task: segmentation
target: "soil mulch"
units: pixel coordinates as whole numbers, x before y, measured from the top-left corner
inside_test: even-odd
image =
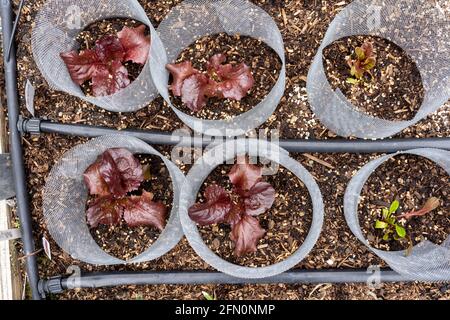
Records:
[[[268,231],[257,245],[257,251],[237,258],[234,254],[234,244],[230,239],[231,229],[229,225],[216,225],[199,227],[203,240],[220,257],[232,263],[249,267],[262,267],[281,262],[291,255],[301,246],[309,231],[312,220],[312,206],[310,196],[304,184],[293,174],[281,166],[276,174],[264,177],[264,181],[269,183],[273,186],[277,193],[273,207],[265,213],[257,217],[262,228]],[[216,168],[208,177],[200,190],[198,200],[203,202],[204,191],[207,186],[215,184],[225,187],[229,191],[233,189],[227,174],[231,171],[232,165],[223,165]]]
[[[311,1],[298,0],[284,1],[279,5],[271,1],[252,0],[263,7],[276,21],[285,41],[287,65],[287,84],[285,94],[276,112],[261,128],[268,130],[279,129],[281,138],[314,139],[333,139],[337,136],[329,131],[315,118],[308,104],[305,86],[309,67],[330,22],[351,0],[333,0]],[[251,285],[159,286],[104,288],[66,292],[56,298],[62,299],[190,299],[202,299],[201,291],[216,292],[221,299],[450,299],[450,287],[446,284],[384,284],[381,289],[369,290],[366,285]],[[160,97],[138,112],[127,114],[108,112],[69,95],[50,89],[34,63],[31,48],[31,31],[36,15],[44,0],[25,3],[24,11],[18,31],[18,80],[22,115],[29,117],[25,107],[24,85],[27,78],[36,86],[35,110],[37,116],[61,122],[97,125],[122,129],[130,128],[154,130],[171,131],[185,127]],[[347,183],[360,167],[378,155],[322,154],[305,155],[297,154],[293,157],[301,162],[317,180],[324,197],[325,212],[324,231],[313,251],[298,267],[302,269],[363,268],[373,264],[386,266],[354,237],[346,225],[342,210],[343,196]],[[83,271],[184,270],[211,269],[193,251],[184,238],[170,253],[152,262],[134,265],[104,267],[89,265],[74,260],[60,249],[48,234],[42,214],[42,189],[50,170],[58,159],[73,146],[82,143],[87,139],[50,135],[43,135],[39,137],[24,137],[25,156],[36,244],[40,244],[43,236],[50,240],[53,258],[48,260],[42,252],[37,255],[42,277],[49,277],[59,274],[65,274],[68,267],[72,265],[80,266]],[[442,137],[450,135],[450,109],[447,104],[424,120],[398,134],[396,138],[409,138]],[[140,1],[156,27],[170,9],[181,0],[171,1]],[[161,153],[169,156],[172,149],[160,146]],[[187,172],[189,166],[181,166],[182,171]]]
[[[108,19],[93,23],[86,27],[78,36],[76,40],[79,44],[79,51],[81,51],[94,48],[97,40],[107,35],[112,35],[116,36],[124,27],[135,28],[143,24],[131,19]],[[140,74],[143,68],[143,66],[139,64],[128,61],[123,64],[127,70],[130,81],[133,82]],[[81,85],[82,90],[87,96],[92,96],[92,80],[89,80]],[[146,35],[150,35],[150,30],[146,26]]]
[[[450,187],[450,178],[444,169],[428,159],[416,156],[402,155],[391,159],[381,166],[373,173],[363,188],[362,197],[359,207],[359,219],[362,227],[363,233],[372,245],[382,250],[395,251],[409,248],[409,241],[396,241],[392,239],[387,242],[381,239],[383,235],[381,231],[374,229],[375,221],[381,218],[381,211],[383,207],[388,207],[396,199],[401,203],[396,215],[420,209],[430,197],[435,197],[441,200],[441,206],[424,216],[420,217],[414,217],[408,220],[403,219],[399,222],[406,227],[407,234],[412,241],[412,245],[416,245],[421,242],[427,240],[439,245],[443,243],[450,233],[449,215],[450,209],[449,193]]]
[[[328,80],[334,90],[340,89],[343,93],[359,111],[383,119],[395,121],[404,121],[413,119],[421,105],[424,97],[424,90],[419,70],[412,59],[399,47],[386,39],[370,36],[355,36],[338,40],[325,49],[323,58]],[[366,73],[362,81],[355,85],[348,83],[347,79],[351,76],[349,67],[345,59],[354,53],[355,48],[361,46],[365,41],[373,44],[377,61],[376,66],[371,72],[372,76]]]
[[[227,62],[236,65],[244,62],[251,69],[255,82],[254,86],[249,92],[247,96],[240,101],[229,99],[223,99],[213,98],[209,99],[207,106],[199,112],[193,112],[183,104],[180,97],[173,97],[174,104],[183,111],[198,118],[210,120],[220,120],[229,119],[250,110],[262,101],[269,93],[278,79],[281,68],[281,62],[276,52],[263,42],[259,40],[249,37],[236,35],[231,36],[224,33],[201,38],[180,53],[177,63],[190,60],[195,68],[203,72],[206,71],[207,62],[213,55],[222,53],[227,55]]]
[[[96,228],[89,229],[94,239],[101,248],[108,253],[123,260],[129,260],[140,254],[151,246],[158,238],[160,234],[160,230],[146,226],[136,227],[130,228],[123,220],[120,225],[114,226],[110,226],[100,225]],[[146,181],[142,184],[142,189],[146,191],[154,194],[154,201],[165,203],[169,215],[172,209],[173,193],[173,189],[170,174],[164,163],[159,157],[150,155],[136,155],[142,165],[150,164],[150,180]]]

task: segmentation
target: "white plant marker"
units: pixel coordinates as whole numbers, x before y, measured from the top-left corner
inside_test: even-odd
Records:
[[[48,240],[44,237],[42,237],[42,243],[45,253],[49,259],[50,260],[52,260],[51,246]]]

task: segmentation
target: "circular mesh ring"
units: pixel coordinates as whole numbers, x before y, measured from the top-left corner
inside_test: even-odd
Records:
[[[314,59],[308,74],[307,83],[308,100],[314,113],[327,128],[339,135],[344,137],[353,136],[361,138],[373,139],[389,137],[418,122],[429,114],[434,112],[447,102],[450,97],[450,56],[442,52],[450,52],[450,21],[433,3],[420,0],[377,0],[367,1],[355,0],[339,13],[330,25],[322,43]],[[391,121],[374,117],[358,111],[339,89],[334,91],[327,79],[323,64],[323,50],[335,41],[342,38],[356,35],[369,35],[382,37],[391,41],[403,49],[415,62],[420,72],[425,93],[423,102],[415,117],[409,121]]]
[[[429,159],[441,166],[450,174],[450,152],[436,149],[417,149],[411,151],[388,155],[379,158],[369,163],[360,170],[353,178],[349,184],[344,197],[344,207],[345,217],[350,228],[354,235],[372,251],[381,258],[387,262],[392,269],[410,279],[420,281],[448,281],[450,278],[450,237],[447,238],[442,245],[437,245],[429,241],[422,242],[414,247],[410,255],[406,256],[406,251],[383,251],[371,247],[368,241],[364,236],[362,232],[358,217],[358,205],[362,189],[369,177],[377,168],[390,159],[400,154],[409,154],[421,156]]]
[[[289,157],[289,153],[278,146],[267,141],[238,139],[239,140],[224,143],[210,150],[193,166],[186,179],[180,202],[180,217],[185,235],[191,246],[202,259],[214,268],[231,276],[250,279],[265,278],[282,273],[292,268],[308,255],[316,243],[320,235],[324,218],[324,209],[322,197],[319,187],[312,176],[300,163]],[[226,162],[233,161],[236,156],[247,154],[251,157],[260,157],[278,163],[296,175],[305,185],[310,193],[313,209],[312,225],[304,242],[294,253],[283,261],[266,267],[253,268],[236,265],[229,262],[216,255],[203,241],[195,222],[191,220],[188,214],[188,210],[195,202],[200,188],[205,180],[216,167]]]
[[[215,0],[211,1],[197,0],[188,0],[175,7],[162,22],[158,28],[159,37],[152,47],[150,64],[155,85],[160,93],[167,103],[184,123],[195,131],[210,136],[239,136],[263,124],[275,111],[284,93],[286,78],[284,48],[282,36],[275,22],[265,11],[245,0]],[[176,108],[171,102],[168,88],[169,74],[165,67],[167,63],[173,63],[182,51],[192,43],[202,37],[224,32],[231,35],[238,34],[259,39],[271,47],[279,56],[283,65],[277,82],[265,99],[251,110],[228,120],[203,120],[189,115]]]
[[[152,80],[148,61],[144,66],[139,76],[127,87],[113,95],[101,97],[86,96],[78,84],[73,81],[64,62],[60,57],[60,53],[78,49],[79,45],[75,38],[89,25],[102,19],[119,18],[129,18],[143,23],[152,31],[153,27],[144,10],[136,0],[121,1],[113,0],[48,0],[38,13],[36,19],[36,24],[32,32],[32,50],[37,66],[51,88],[59,90],[80,98],[97,106],[113,112],[129,112],[136,111],[144,107],[154,99],[158,94]],[[151,32],[152,42],[156,36],[156,32]]]
[[[58,245],[75,259],[98,265],[108,265],[146,262],[160,257],[173,248],[180,240],[183,234],[178,213],[179,209],[178,202],[180,194],[180,189],[184,182],[184,176],[178,168],[170,161],[153,148],[139,139],[123,135],[111,135],[94,139],[84,144],[77,146],[66,153],[63,157],[52,169],[43,193],[43,211],[49,232]],[[157,241],[152,244],[149,248],[138,256],[129,261],[124,261],[110,255],[101,249],[90,234],[86,219],[86,205],[88,194],[83,178],[83,174],[89,165],[95,162],[98,156],[109,148],[125,148],[136,154],[146,154],[161,157],[171,176],[173,189],[173,202],[169,220],[165,228],[161,233]]]

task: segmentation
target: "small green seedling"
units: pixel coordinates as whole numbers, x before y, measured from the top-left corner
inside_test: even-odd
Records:
[[[392,239],[392,238],[397,241],[406,238],[406,231],[404,227],[397,223],[397,220],[394,214],[398,209],[400,204],[396,199],[390,206],[390,208],[383,208],[382,213],[382,220],[377,220],[375,223],[375,228],[378,229],[383,230],[384,235],[383,236],[383,241],[388,241]]]
[[[356,85],[363,79],[365,73],[367,73],[373,78],[371,71],[376,65],[376,57],[374,53],[374,49],[372,43],[366,41],[361,47],[356,47],[354,53],[350,56],[346,58],[347,63],[350,68],[350,73],[352,77],[347,78],[348,83]]]
[[[204,291],[202,291],[202,293],[205,299],[209,301],[213,301],[217,300],[217,298],[215,294],[213,296],[208,293]]]

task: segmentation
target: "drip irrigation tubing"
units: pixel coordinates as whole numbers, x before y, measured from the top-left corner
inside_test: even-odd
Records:
[[[98,126],[83,125],[77,124],[65,124],[53,122],[47,120],[33,119],[21,119],[18,126],[21,131],[25,133],[37,134],[44,133],[52,133],[73,136],[93,138],[106,135],[118,134],[119,133],[136,137],[152,145],[169,145],[183,147],[209,146],[215,141],[213,137],[204,136],[202,137],[180,135],[164,132],[140,130],[120,130]],[[450,150],[450,138],[427,138],[423,139],[399,139],[377,140],[363,140],[359,139],[353,140],[313,140],[298,139],[290,140],[279,140],[279,146],[293,153],[389,153],[421,148],[435,148],[439,149]],[[219,137],[217,142],[223,142],[223,138]]]
[[[185,285],[224,284],[238,285],[239,284],[273,284],[277,283],[294,284],[343,283],[370,283],[374,285],[390,282],[406,282],[410,281],[401,275],[389,269],[373,269],[369,268],[368,270],[361,269],[351,270],[339,270],[335,269],[310,271],[306,270],[299,270],[286,272],[276,276],[263,279],[242,279],[233,277],[220,272],[206,271],[182,271],[136,272],[91,273],[67,276],[58,276],[45,280],[41,280],[39,284],[39,289],[42,295],[63,293],[66,290],[89,288],[110,287],[128,285],[158,285],[162,284]]]

